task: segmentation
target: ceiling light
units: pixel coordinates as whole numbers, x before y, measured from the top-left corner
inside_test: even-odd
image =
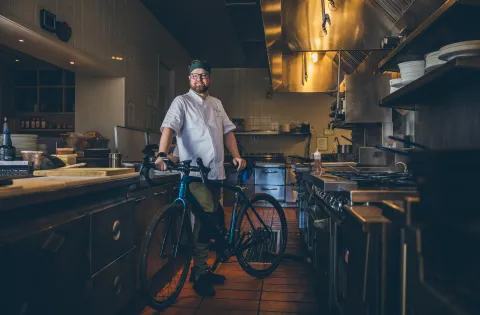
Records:
[[[72,65],[76,63],[74,61],[70,61],[70,65],[71,63]]]
[[[115,56],[110,57],[113,59],[111,60],[119,60],[119,61],[123,60],[123,57]]]
[[[19,39],[18,41],[23,43],[25,41],[23,39]]]
[[[21,60],[17,59],[16,58],[15,62],[19,62]]]
[[[312,62],[315,63],[318,61],[318,53],[314,52],[316,53],[313,53],[311,54]]]

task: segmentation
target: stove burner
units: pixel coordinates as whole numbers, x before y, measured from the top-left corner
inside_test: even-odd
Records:
[[[407,173],[399,173],[377,172],[355,172],[339,171],[337,172],[329,172],[330,174],[347,180],[356,181],[359,186],[369,186],[376,187],[380,186],[409,187],[416,187],[416,184],[411,174]]]
[[[284,157],[284,154],[282,153],[247,153],[242,156],[249,157],[249,156],[256,157],[270,157],[268,156],[277,157]]]

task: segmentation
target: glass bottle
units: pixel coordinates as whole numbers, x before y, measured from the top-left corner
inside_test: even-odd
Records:
[[[10,133],[8,129],[7,117],[4,118],[2,144],[0,147],[0,160],[7,161],[11,161],[15,160],[16,156],[16,149],[12,144]]]
[[[315,172],[314,170],[315,174],[316,175],[321,176],[322,174],[322,163],[321,154],[317,148],[316,152],[314,154]]]

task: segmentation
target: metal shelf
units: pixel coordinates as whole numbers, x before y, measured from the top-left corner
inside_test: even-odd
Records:
[[[407,37],[405,41],[398,46],[385,58],[378,65],[379,70],[399,72],[398,63],[413,60],[423,59],[424,55],[437,50],[446,45],[458,42],[472,40],[478,40],[480,32],[480,23],[477,22],[480,15],[480,2],[476,0],[448,0],[433,14]]]
[[[402,109],[414,110],[418,109],[417,104],[425,105],[442,97],[442,93],[449,93],[456,87],[463,85],[470,81],[473,76],[478,76],[480,72],[480,56],[472,57],[459,58],[452,60],[428,73],[416,80],[385,97],[380,100],[379,107],[388,107]]]
[[[309,133],[302,133],[294,132],[296,133],[290,132],[290,133],[274,131],[253,131],[235,132],[234,130],[234,134],[240,136],[246,136],[250,135],[257,136],[261,136],[282,135],[289,136],[287,135],[294,136],[307,136],[311,134]]]
[[[18,129],[19,134],[21,132],[25,133],[28,132],[72,132],[75,130],[73,129],[54,129],[38,128],[40,129],[34,128],[27,128],[23,129]]]

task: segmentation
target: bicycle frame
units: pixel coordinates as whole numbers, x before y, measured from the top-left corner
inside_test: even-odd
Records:
[[[209,186],[210,185],[226,188],[235,192],[234,206],[231,217],[229,237],[227,241],[229,245],[234,247],[234,249],[238,249],[237,247],[244,237],[242,237],[237,243],[235,247],[233,243],[234,232],[237,216],[237,209],[240,201],[240,197],[246,202],[248,207],[252,209],[253,212],[263,226],[268,231],[267,238],[271,232],[269,227],[265,224],[244,192],[240,185],[234,185],[213,181],[208,181]],[[186,211],[189,203],[196,209],[202,209],[202,207],[190,191],[188,187],[191,182],[202,182],[201,178],[188,175],[184,175],[181,180],[178,197],[174,201],[174,203],[181,203],[183,208],[182,213],[182,219],[180,229],[180,233],[178,237],[177,242],[173,247],[174,260],[177,254],[178,246],[182,237],[185,220]],[[171,219],[169,219],[168,225],[163,238],[160,254],[163,258],[164,254],[164,247],[170,231]],[[253,224],[247,212],[246,216],[252,227]],[[250,242],[242,251],[253,245]]]

